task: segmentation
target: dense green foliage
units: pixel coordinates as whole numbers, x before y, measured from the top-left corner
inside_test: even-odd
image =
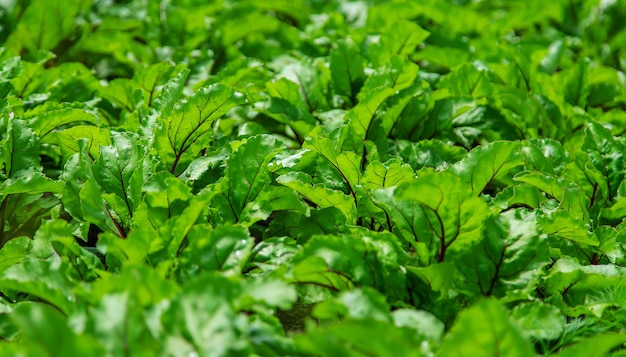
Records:
[[[626,356],[626,254],[626,179],[626,83],[626,3],[622,1],[578,0],[459,0],[415,1],[229,0],[215,1],[7,0],[0,3],[0,356],[531,356]]]

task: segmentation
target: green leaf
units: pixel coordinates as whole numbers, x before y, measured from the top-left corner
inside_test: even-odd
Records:
[[[546,194],[560,202],[564,200],[565,192],[569,189],[576,189],[577,187],[563,178],[550,174],[541,172],[522,171],[514,177],[515,181],[518,181],[526,183],[535,187],[546,193]]]
[[[38,172],[33,172],[29,169],[25,169],[21,173],[19,177],[14,179],[8,179],[0,184],[0,190],[2,195],[17,194],[35,194],[47,192],[54,193],[58,193],[62,191],[63,183],[51,179],[47,177],[42,173]]]
[[[36,89],[28,89],[31,82],[37,83],[39,78],[44,70],[43,65],[45,61],[50,59],[51,53],[46,54],[40,54],[41,58],[34,62],[22,61],[21,66],[22,64],[21,72],[10,81],[13,88],[13,92],[18,94],[17,96],[23,99],[32,99],[39,103],[43,100],[47,99],[48,95],[32,98],[27,97]]]
[[[9,241],[4,245],[0,251],[0,272],[2,272],[7,268],[11,266],[20,262],[24,257],[32,248],[32,240],[27,237],[19,237]]]
[[[593,68],[589,68],[589,95],[587,99],[589,106],[605,106],[610,107],[621,94],[621,85],[618,70],[617,72],[614,68],[603,66]]]
[[[414,177],[414,171],[409,165],[391,159],[390,161],[383,164],[377,161],[372,162],[367,166],[362,179],[362,185],[367,189],[372,190],[393,187]]]
[[[306,57],[299,60],[284,60],[288,63],[279,63],[277,70],[279,73],[278,78],[285,78],[297,84],[299,91],[308,111],[312,113],[327,108],[328,106],[329,83],[331,82],[331,74],[327,66],[318,59],[306,58]],[[290,96],[291,99],[291,95],[296,95],[293,91]],[[297,103],[291,100],[292,103]]]
[[[354,200],[342,192],[313,184],[311,176],[302,172],[295,171],[282,175],[277,178],[277,182],[296,191],[310,201],[317,207],[322,208],[337,207],[345,216],[349,225],[356,220],[356,209]]]
[[[335,320],[342,318],[359,319],[370,319],[387,322],[391,322],[391,317],[385,296],[373,289],[369,288],[358,288],[353,290],[341,292],[338,297],[332,300],[327,300],[316,305],[312,312],[312,316],[319,319],[328,320],[330,319]]]
[[[250,254],[254,241],[246,229],[240,226],[224,226],[211,230],[207,225],[197,225],[191,228],[185,239],[188,240],[188,245],[176,254],[179,258],[178,273],[181,277],[193,277],[207,271],[229,271],[233,273],[240,273]]]
[[[598,248],[599,250],[610,262],[614,264],[620,261],[624,258],[624,251],[621,243],[619,239],[621,232],[617,229],[613,227],[607,226],[599,226],[594,232],[600,244]]]
[[[259,111],[279,122],[289,126],[296,132],[296,139],[301,143],[318,122],[311,113],[310,109],[307,105],[307,98],[302,93],[298,84],[293,81],[286,78],[282,78],[265,83],[270,97],[265,103],[257,103]]]
[[[10,81],[21,73],[22,69],[22,63],[20,57],[14,56],[15,57],[4,58],[0,63],[0,97],[5,98],[11,92],[12,88]]]
[[[373,192],[378,189],[394,187],[415,177],[414,171],[409,165],[402,163],[398,160],[393,159],[383,164],[378,161],[371,162],[367,167],[363,175],[362,186],[357,188],[358,207],[359,217],[370,217],[377,220],[384,227],[386,218],[385,213],[377,204],[373,196]],[[391,229],[387,225],[386,228]]]
[[[159,304],[172,301],[179,292],[181,287],[177,283],[172,280],[163,278],[156,270],[143,264],[142,266],[126,266],[114,273],[106,271],[100,271],[100,278],[93,282],[90,290],[83,292],[87,301],[106,301],[104,297],[120,294],[128,294],[133,303],[149,310],[142,310],[149,317],[150,313],[149,309]],[[162,310],[157,312],[153,311],[157,316],[162,314]]]
[[[56,215],[59,210],[59,200],[51,194],[53,192],[46,192],[42,193],[25,193],[9,194],[3,197],[0,207],[0,213],[3,219],[3,232],[0,242],[0,246],[11,239],[22,236],[32,237],[39,227],[43,219],[47,219],[51,216]],[[37,190],[35,187],[28,187],[23,190],[19,187],[24,181],[18,180],[17,187],[12,187],[20,191]],[[51,188],[56,190],[60,186],[52,187],[46,187],[50,182],[43,182],[43,189]],[[35,179],[33,183],[39,182]]]
[[[421,338],[425,338],[433,342],[440,342],[444,334],[445,327],[443,323],[433,315],[431,313],[421,310],[416,310],[406,308],[402,309],[398,309],[391,312],[394,324],[399,327],[408,327],[417,331]]]
[[[375,190],[372,196],[375,204],[383,209],[386,215],[385,218],[389,217],[386,228],[400,237],[407,246],[413,246],[415,250],[420,244],[424,245],[426,244],[418,240],[417,231],[417,226],[422,225],[423,213],[421,207],[409,200],[401,200],[396,194],[396,188],[391,188]],[[427,264],[429,259],[429,253],[425,258]]]
[[[291,237],[301,244],[305,243],[313,236],[317,235],[345,233],[349,232],[350,226],[346,226],[346,215],[339,209],[335,207],[329,207],[309,210],[308,214],[287,212],[276,212],[274,218],[270,224],[269,229],[265,234],[271,234],[279,236],[284,235]]]
[[[3,271],[0,277],[0,289],[3,291],[12,291],[22,292],[37,297],[46,301],[56,309],[64,314],[68,314],[75,309],[76,296],[72,290],[73,284],[66,272],[69,268],[68,263],[61,263],[60,258],[55,259],[50,257],[46,260],[29,257]]]
[[[277,31],[280,26],[280,21],[274,17],[265,14],[260,12],[249,11],[253,9],[249,9],[244,14],[240,14],[231,18],[227,18],[227,22],[226,22],[220,26],[223,32],[222,38],[224,46],[236,43],[238,41],[245,40],[247,36],[256,33],[265,33],[269,34]],[[243,27],[238,25],[244,22],[251,23],[251,26]]]
[[[4,161],[6,177],[11,178],[17,178],[22,170],[36,169],[40,167],[39,148],[39,141],[33,130],[28,127],[24,121],[14,119],[9,114],[6,126],[6,135],[7,139],[2,143],[2,147],[4,155]]]
[[[22,343],[38,346],[48,354],[55,355],[104,355],[105,352],[102,346],[95,338],[75,333],[68,325],[66,318],[61,313],[50,306],[38,303],[27,303],[21,304],[14,309],[11,315],[13,319],[21,331]]]
[[[444,339],[439,354],[447,356],[492,356],[497,355],[514,357],[515,356],[525,357],[536,355],[530,342],[524,337],[521,328],[511,321],[509,314],[499,303],[492,299],[483,299],[461,313]]]
[[[141,99],[141,89],[138,83],[132,79],[124,78],[115,78],[99,89],[99,92],[102,97],[118,107],[129,113],[134,111],[138,105]]]
[[[269,95],[273,98],[281,99],[297,108],[303,108],[307,109],[306,99],[302,93],[300,87],[298,83],[287,78],[280,78],[275,80],[267,82],[265,85],[267,89]]]
[[[494,207],[498,207],[504,210],[504,209],[516,207],[524,207],[534,209],[538,208],[548,200],[545,194],[536,187],[524,184],[507,187],[498,193],[492,203]]]
[[[257,199],[262,191],[269,185],[271,179],[268,167],[269,162],[276,153],[281,144],[275,138],[270,136],[260,135],[245,140],[233,153],[228,160],[225,176],[222,186],[230,207],[234,216],[235,222],[239,221],[246,206]]]
[[[477,98],[488,96],[494,91],[494,85],[491,83],[493,75],[489,70],[479,63],[465,63],[454,68],[452,72],[442,77],[439,82],[439,88],[445,88],[449,89],[451,94],[455,96],[471,96]]]
[[[94,99],[94,95],[99,85],[98,81],[91,70],[81,63],[75,62],[71,63],[63,63],[46,69],[34,67],[32,72],[26,76],[18,77],[13,81],[15,88],[19,88],[20,97],[31,100],[35,103],[45,104],[46,101],[59,103],[68,102],[88,102]],[[51,58],[43,58],[36,65],[41,65]],[[45,55],[52,57],[52,52]],[[80,107],[83,104],[73,104]]]
[[[151,254],[150,259],[153,264],[160,264],[160,269],[168,269],[172,264],[172,260],[176,258],[188,243],[192,229],[198,224],[202,222],[206,222],[207,207],[213,194],[209,191],[206,191],[198,195],[192,196],[188,203],[179,202],[180,213],[174,215],[172,211],[175,204],[171,204],[167,209],[170,215],[164,223],[158,227],[158,238],[153,237],[150,242],[150,246]],[[175,189],[168,192],[167,194],[174,193]],[[176,180],[172,178],[170,182]]]
[[[425,114],[423,106],[429,103],[430,93],[425,82],[418,84],[416,80],[412,85],[394,94],[385,101],[380,109],[376,114],[376,121],[374,128],[378,130],[378,135],[372,137],[381,146],[380,142],[384,142],[391,134],[395,134],[396,128],[400,128],[404,125],[411,126],[419,125],[419,122]],[[403,138],[407,133],[401,133]]]
[[[611,353],[611,351],[623,345],[626,341],[626,337],[620,333],[606,333],[604,334],[590,337],[565,348],[558,353],[554,354],[555,357],[597,357],[604,356]]]
[[[256,266],[264,272],[273,271],[289,262],[292,256],[300,249],[295,240],[289,237],[275,237],[266,239],[253,247],[249,262],[250,264]]]
[[[75,26],[75,20],[78,14],[83,10],[88,8],[91,2],[89,1],[85,2],[78,0],[72,0],[62,4],[49,4],[44,0],[39,0],[31,3],[22,16],[17,27],[11,34],[7,40],[6,46],[12,54],[18,54],[25,48],[31,55],[35,55],[40,50],[44,51],[53,50],[60,42],[71,34]],[[40,29],[38,32],[32,29]]]
[[[291,285],[281,280],[273,278],[255,278],[247,281],[243,286],[243,293],[236,307],[239,310],[248,310],[260,304],[270,307],[275,307],[284,310],[291,308],[297,300],[297,293],[295,288]]]
[[[576,127],[578,123],[570,118],[566,121],[560,108],[555,104],[554,100],[538,94],[528,95],[526,90],[509,87],[507,88],[501,88],[497,93],[493,95],[495,105],[506,119],[503,123],[513,131],[514,135],[519,137],[523,132],[523,136],[527,138],[546,138],[565,139],[564,133],[572,130]]]
[[[498,118],[499,114],[488,106],[480,105],[474,100],[465,98],[447,97],[436,101],[432,104],[432,99],[424,98],[425,103],[416,102],[414,110],[418,113],[406,113],[417,116],[418,121],[409,115],[406,118],[402,117],[396,126],[396,130],[404,129],[410,136],[401,135],[398,137],[414,140],[436,138],[450,140],[467,148],[475,147],[475,142],[480,136],[484,135],[495,127],[506,132],[510,130]],[[513,134],[502,134],[502,136],[515,138]]]
[[[406,266],[407,271],[422,281],[428,289],[434,292],[438,292],[440,297],[447,297],[449,292],[453,285],[455,279],[456,269],[452,263],[445,262],[433,264],[423,267]]]
[[[624,283],[625,269],[611,264],[603,265],[581,265],[569,257],[559,259],[550,270],[543,285],[547,294],[551,295],[553,300],[562,304],[561,309],[566,315],[575,316],[583,314],[592,314],[600,317],[605,309],[623,305],[624,296],[623,292],[626,287]]]
[[[591,231],[588,224],[574,217],[567,212],[563,211],[556,211],[549,214],[538,216],[538,221],[543,232],[552,237],[562,238],[581,244],[593,246],[599,246],[599,241]]]
[[[188,76],[189,76],[190,70],[186,68],[183,68],[174,76],[169,79],[163,86],[162,90],[154,100],[154,108],[160,111],[162,116],[169,116],[183,93]]]
[[[589,209],[591,205],[591,200],[587,194],[579,187],[575,184],[563,178],[549,174],[537,172],[522,172],[513,177],[517,181],[521,181],[529,184],[545,192],[548,199],[554,199],[558,202],[561,209],[573,217],[580,220],[583,224],[590,224]]]
[[[243,94],[231,88],[221,84],[214,84],[199,90],[190,97],[182,99],[176,104],[170,115],[160,117],[161,126],[156,132],[155,147],[159,152],[162,163],[171,173],[178,175],[199,155],[202,150],[207,147],[212,139],[212,126],[214,122],[233,108],[244,103],[245,99]]]
[[[100,156],[95,161],[93,165],[94,176],[98,182],[99,186],[106,192],[114,194],[123,201],[124,205],[123,209],[132,217],[133,212],[141,201],[142,196],[143,174],[143,169],[142,160],[145,154],[143,147],[137,144],[139,140],[136,136],[125,133],[111,132],[112,142],[112,146],[105,146],[100,148]]]
[[[399,139],[414,140],[431,137],[436,129],[436,123],[429,121],[429,113],[435,105],[435,101],[431,92],[426,90],[415,90],[417,86],[412,86],[401,92],[396,96],[389,99],[387,113],[381,113],[383,121],[391,121],[387,116],[394,115],[393,122],[390,132],[393,138]]]
[[[418,16],[424,9],[424,7],[412,2],[401,2],[397,3],[381,3],[368,7],[367,22],[363,24],[367,26],[367,27],[375,30],[381,32],[388,28],[399,19],[410,19]]]
[[[355,187],[360,184],[361,176],[361,172],[360,167],[362,158],[353,152],[349,151],[341,152],[337,149],[337,144],[327,137],[317,136],[319,137],[310,138],[306,141],[303,147],[318,153],[323,159],[329,163],[334,171],[340,176],[347,188],[350,195],[355,196]]]
[[[563,333],[566,327],[566,322],[565,317],[557,307],[538,301],[533,301],[520,304],[515,307],[511,312],[512,317],[523,330],[526,336],[536,339],[543,340],[553,340],[559,338]]]
[[[549,174],[556,175],[560,174],[568,162],[568,155],[560,141],[544,138],[542,139],[532,139],[525,143],[524,142],[520,148],[520,153],[525,163],[527,169],[532,170],[532,169]]]
[[[327,328],[317,328],[304,334],[297,335],[294,339],[299,350],[313,355],[331,355],[335,354],[352,357],[373,355],[384,357],[401,356],[414,357],[426,356],[420,350],[420,341],[416,341],[414,331],[405,327],[395,327],[391,323],[368,319],[370,320],[347,320]],[[384,339],[378,338],[382,335],[386,336]]]
[[[184,285],[184,292],[177,295],[173,300],[162,318],[163,326],[170,326],[170,334],[190,344],[189,349],[203,355],[210,354],[224,355],[231,354],[249,354],[249,342],[243,338],[245,323],[237,314],[232,305],[241,291],[241,285],[235,280],[231,280],[222,276],[211,274],[204,274]]]
[[[101,187],[92,179],[88,179],[80,190],[79,195],[82,218],[89,222],[96,224],[101,229],[105,231],[112,231],[123,237],[125,234],[113,216],[111,211],[103,198]]]
[[[79,140],[78,144],[80,152],[72,156],[66,164],[63,176],[66,182],[63,191],[62,201],[64,205],[65,210],[77,219],[95,224],[103,231],[111,231],[121,236],[124,234],[104,200],[102,190],[95,179],[92,167],[93,163],[89,156],[87,143]]]
[[[63,159],[66,160],[76,153],[81,151],[79,142],[87,142],[88,150],[91,157],[98,157],[100,148],[102,146],[106,146],[111,145],[111,134],[109,130],[100,128],[94,126],[78,125],[62,130],[64,131],[54,131],[46,136],[44,142],[53,144],[59,146]]]
[[[373,137],[376,133],[374,132],[376,127],[375,123],[376,113],[386,99],[395,93],[392,88],[381,86],[372,89],[360,99],[359,103],[346,114],[345,119],[349,121],[349,124],[352,131],[360,141],[364,141]]]
[[[149,253],[151,243],[155,241],[159,241],[158,231],[153,227],[150,221],[145,217],[146,211],[141,209],[145,207],[140,206],[135,215],[133,221],[133,225],[126,238],[121,240],[116,234],[104,233],[99,235],[96,247],[98,251],[105,255],[110,264],[111,260],[111,256],[115,257],[119,263],[131,265],[143,265]]]
[[[603,208],[601,210],[602,217],[611,220],[615,220],[619,221],[626,217],[626,197],[619,197],[614,204],[609,207]]]
[[[422,28],[414,22],[403,20],[393,22],[393,24],[382,35],[380,41],[380,45],[370,50],[370,56],[375,65],[379,66],[388,62],[393,56],[398,55],[405,56],[414,53],[417,46],[421,44],[428,37],[430,33]]]
[[[611,200],[616,196],[618,187],[625,177],[626,165],[624,161],[624,154],[626,147],[623,142],[614,139],[609,129],[605,128],[602,124],[592,121],[587,121],[585,129],[585,139],[581,148],[588,156],[585,165],[594,167],[600,172],[606,182],[598,182],[606,198]]]
[[[275,11],[276,12],[289,17],[300,27],[309,21],[309,8],[304,0],[289,1],[291,0],[280,0],[276,1],[270,0],[262,0],[253,2],[256,7],[261,10]]]
[[[457,48],[450,46],[440,46],[428,45],[423,49],[414,53],[410,56],[413,61],[427,61],[439,67],[442,67],[447,69],[451,69],[464,63],[471,59],[471,54],[466,50]]]
[[[379,68],[371,75],[366,80],[357,97],[360,103],[372,94],[369,94],[378,87],[385,87],[393,90],[391,94],[396,93],[411,86],[417,78],[419,67],[407,59],[400,56],[393,56],[387,61],[385,61],[385,65]]]
[[[467,185],[468,183],[473,192],[478,195],[484,193],[488,186],[495,181],[502,179],[510,171],[514,168],[523,164],[518,152],[519,146],[517,143],[508,141],[498,141],[473,149],[461,160],[454,165],[450,170],[462,178]]]
[[[87,322],[82,335],[92,335],[97,336],[99,341],[111,355],[127,353],[142,354],[159,353],[162,348],[162,341],[156,340],[152,335],[150,330],[151,318],[149,311],[145,311],[134,294],[130,291],[114,292],[104,295],[100,301],[89,309],[89,313],[86,317]]]
[[[181,214],[189,206],[192,199],[192,194],[191,189],[180,180],[174,177],[168,172],[162,172],[153,176],[144,184],[144,189],[146,193],[143,201],[146,206],[144,210],[145,218],[151,222],[151,226],[158,228],[164,225],[166,221]]]
[[[94,176],[93,165],[90,159],[85,157],[85,146],[78,160],[78,164],[74,161],[70,162],[66,170],[67,176],[71,181],[76,179],[76,182],[67,182],[63,191],[63,202],[66,210],[77,219],[95,224],[103,231],[109,231],[120,237],[124,238],[130,225],[130,220],[133,214],[129,210],[128,202],[113,194],[106,193],[98,183]]]
[[[540,70],[546,73],[551,74],[556,71],[563,56],[566,48],[565,41],[561,40],[558,40],[550,45],[545,56],[541,60],[539,64]]]
[[[416,170],[426,167],[430,167],[439,170],[443,169],[457,162],[467,155],[467,151],[461,147],[452,145],[436,139],[430,140],[421,140],[418,142],[413,142],[402,140],[397,140],[398,150],[398,154],[409,164]]]
[[[345,97],[351,103],[355,102],[356,96],[365,80],[364,66],[362,56],[355,43],[349,38],[338,42],[336,48],[330,53],[330,66],[332,82],[334,89],[337,94]]]
[[[151,107],[156,98],[161,98],[157,92],[163,85],[170,84],[167,88],[171,90],[173,83],[179,84],[168,79],[173,78],[176,82],[185,77],[187,70],[182,68],[182,66],[175,66],[173,62],[163,61],[138,70],[134,72],[133,80],[137,83],[143,94],[143,100],[148,107]],[[174,93],[178,92],[174,89]],[[178,76],[183,73],[181,77]]]
[[[383,292],[392,300],[402,300],[406,294],[404,286],[404,275],[398,265],[403,263],[407,259],[401,250],[396,237],[388,233],[377,233],[369,231],[364,231],[357,235],[347,235],[337,236],[333,235],[315,236],[306,243],[303,248],[292,260],[293,268],[290,274],[293,280],[299,284],[310,284],[320,286],[335,291],[350,289],[354,286],[367,286],[374,287]]]
[[[577,64],[555,76],[555,84],[561,86],[565,101],[574,106],[585,108],[587,104],[587,100],[589,93],[589,85],[588,72],[590,64],[588,60],[580,60]]]
[[[491,67],[502,80],[504,82],[515,91],[519,90],[519,93],[526,93],[534,89],[539,85],[538,81],[535,81],[534,70],[531,66],[532,62],[528,53],[524,52],[519,46],[500,46],[497,50],[500,56],[508,57],[507,65],[498,66],[498,64],[493,64]]]
[[[444,261],[447,249],[461,251],[480,239],[484,221],[488,215],[488,209],[484,201],[474,195],[458,176],[448,172],[426,172],[422,175],[418,175],[418,179],[399,186],[393,191],[395,197],[392,201],[385,199],[389,207],[395,201],[401,203],[394,211],[389,212],[394,223],[404,226],[412,232],[414,241],[425,244],[431,254],[440,262]],[[384,194],[376,192],[375,197],[384,198]],[[410,221],[404,217],[413,217]]]
[[[55,143],[47,136],[53,132],[68,128],[69,126],[91,124],[96,124],[98,117],[95,113],[90,111],[86,108],[65,106],[60,106],[54,102],[47,102],[46,104],[37,107],[25,113],[25,117],[34,118],[30,125],[40,139],[42,143]]]
[[[459,271],[465,278],[464,285],[470,292],[487,296],[493,295],[502,298],[515,294],[528,295],[532,293],[538,281],[543,267],[549,263],[547,238],[541,234],[534,214],[525,214],[519,210],[512,210],[503,213],[499,216],[490,218],[485,225],[484,238],[477,244],[466,250],[455,255],[453,260]]]
[[[266,105],[257,109],[261,112],[272,118],[280,123],[285,124],[292,128],[297,135],[296,138],[299,142],[313,129],[316,122],[314,118],[305,107],[296,106],[292,103],[280,98],[271,97]]]
[[[154,107],[164,117],[169,115],[175,103],[179,100],[189,72],[183,65],[175,66],[172,62],[164,61],[146,67],[137,69],[134,73],[133,78],[116,78],[100,87],[99,91],[103,98],[107,100],[124,111],[125,126],[129,129],[135,129],[141,124],[142,120],[149,108]]]
[[[98,257],[79,245],[76,239],[73,235],[73,229],[66,220],[55,219],[44,222],[35,234],[35,239],[39,239],[42,242],[49,240],[52,247],[58,255],[71,261],[74,268],[74,270],[67,272],[67,276],[77,280],[88,281],[93,281],[99,277],[96,271],[104,269],[102,263]]]

